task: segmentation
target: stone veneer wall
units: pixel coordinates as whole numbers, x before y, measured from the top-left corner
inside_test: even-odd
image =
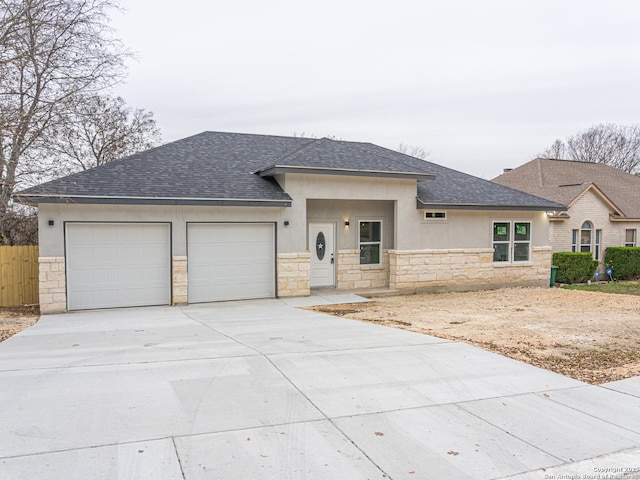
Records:
[[[187,263],[187,256],[172,256],[172,305],[183,304],[187,304],[188,300],[188,286]]]
[[[511,286],[548,286],[550,273],[552,251],[550,247],[533,247],[531,261],[520,263],[493,263],[493,249],[467,249],[403,251],[393,250],[389,252],[390,275],[389,286],[393,289],[411,291],[458,291]]]
[[[310,260],[311,256],[310,252],[302,252],[298,253],[277,254],[277,277],[278,293],[278,297],[301,296],[306,296],[310,295],[309,279],[310,273]]]
[[[64,257],[39,257],[39,296],[40,310],[41,314],[61,313],[66,311],[66,282],[65,261]]]
[[[383,250],[383,261],[381,266],[375,265],[360,265],[360,253],[358,249],[350,249],[337,251],[337,289],[344,290],[366,288],[376,288],[388,286],[389,282],[389,251]]]

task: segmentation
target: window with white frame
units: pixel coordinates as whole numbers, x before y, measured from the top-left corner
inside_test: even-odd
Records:
[[[374,220],[359,220],[359,239],[360,261],[360,265],[378,265],[382,264],[382,222]]]
[[[493,222],[493,249],[494,251],[493,262],[510,262],[510,242],[511,237],[510,235],[511,231],[509,222]]]
[[[531,222],[514,222],[514,245],[513,249],[514,253],[513,257],[515,262],[524,262],[530,260],[531,228]]]
[[[577,252],[578,250],[578,243],[579,231],[578,229],[574,229],[573,231],[572,229],[572,244],[571,251],[573,252]]]
[[[624,246],[627,247],[635,247],[636,245],[636,229],[626,229],[625,234],[625,242]]]
[[[596,260],[600,260],[601,250],[602,234],[602,230],[598,228],[595,232],[595,258]]]
[[[492,239],[494,253],[493,258],[494,262],[525,262],[530,260],[531,244],[531,222],[519,222],[499,221],[493,223],[493,234]]]
[[[589,221],[585,221],[582,225],[580,232],[580,252],[592,252],[592,225]]]

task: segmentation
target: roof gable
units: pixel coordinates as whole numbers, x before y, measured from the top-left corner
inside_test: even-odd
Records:
[[[623,215],[622,211],[616,206],[614,202],[605,195],[596,185],[592,183],[587,186],[581,193],[568,204],[569,209],[570,208],[588,193],[591,192],[608,208],[616,215]]]
[[[570,205],[587,190],[593,188],[601,198],[610,205],[615,214],[630,218],[640,218],[640,178],[609,166],[597,163],[538,158],[497,177],[491,181],[499,184],[516,188],[541,197]]]

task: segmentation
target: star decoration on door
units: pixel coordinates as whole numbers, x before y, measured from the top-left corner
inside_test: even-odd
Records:
[[[317,258],[322,261],[325,255],[325,243],[326,245],[324,234],[321,232],[319,232],[316,239],[316,252]]]

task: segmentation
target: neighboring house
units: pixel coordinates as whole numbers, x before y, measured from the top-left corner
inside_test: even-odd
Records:
[[[40,305],[43,312],[112,307],[172,304],[244,299],[309,295],[312,288],[360,289],[385,287],[402,291],[488,288],[509,285],[544,285],[548,282],[551,254],[546,211],[563,210],[564,206],[368,143],[244,134],[205,132],[17,193],[15,200],[39,207],[40,261]]]
[[[512,170],[508,170],[493,180],[495,183],[524,191],[549,200],[568,205],[568,212],[549,211],[551,244],[555,252],[563,251],[590,252],[600,263],[600,272],[604,273],[604,252],[608,246],[638,246],[638,232],[640,228],[640,177],[626,173],[620,170],[599,163],[595,163],[538,158]]]

